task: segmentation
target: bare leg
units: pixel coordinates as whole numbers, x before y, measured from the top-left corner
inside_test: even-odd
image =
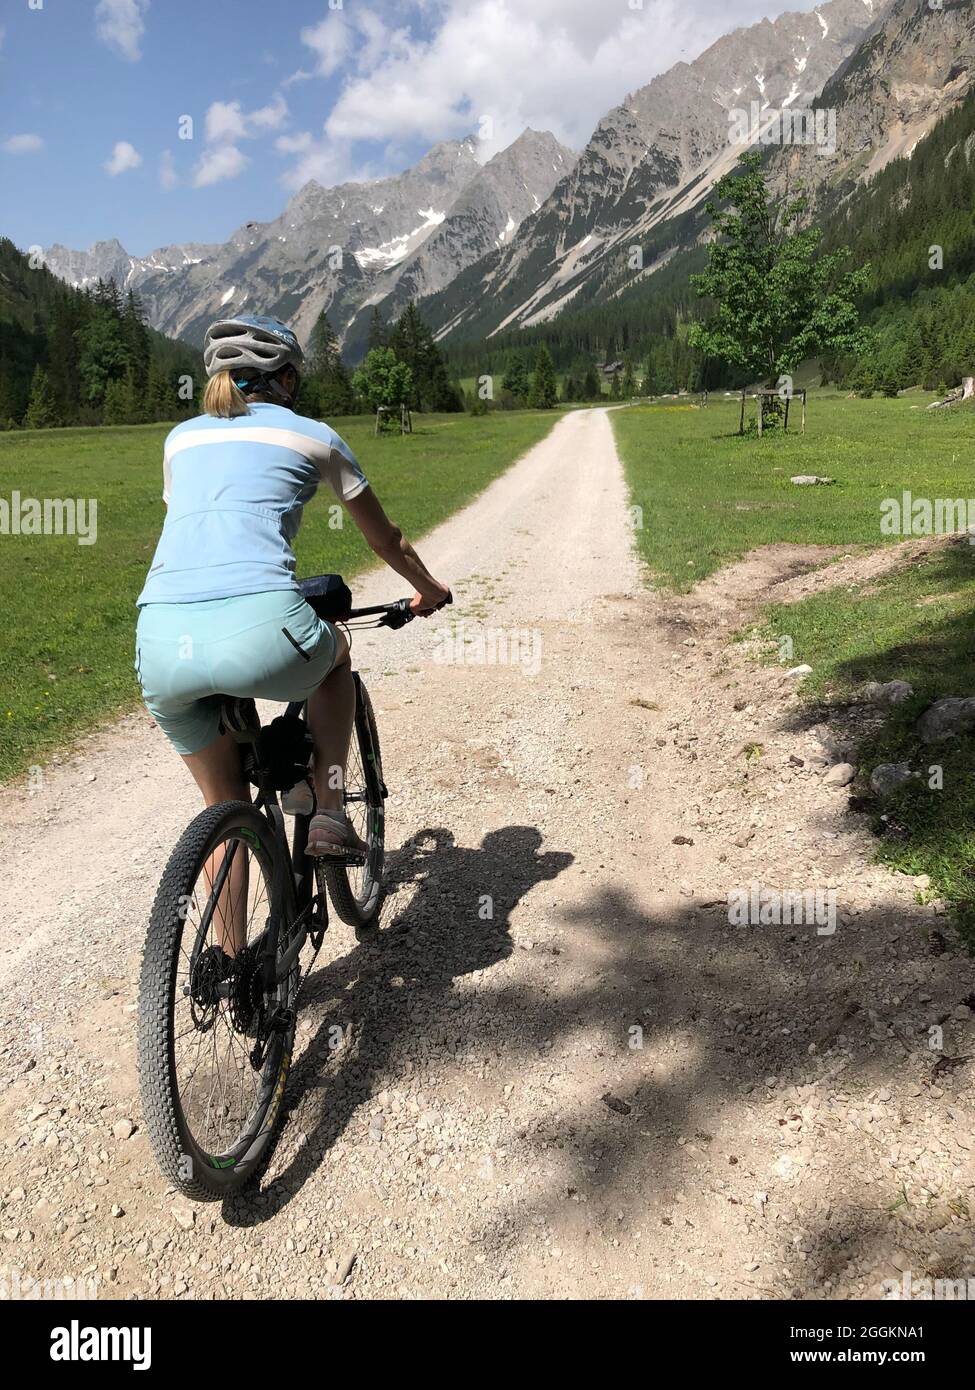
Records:
[[[348,643],[343,633],[339,631],[336,662],[328,676],[308,700],[308,720],[314,744],[314,776],[317,802],[320,809],[337,811],[342,809],[349,747],[355,718],[355,691]]]
[[[250,801],[250,792],[241,770],[240,749],[230,735],[223,734],[201,751],[183,758],[202,794],[207,807],[229,800]],[[228,955],[234,955],[246,944],[246,915],[248,892],[247,855],[239,850],[234,856],[230,874],[213,917],[217,942]],[[204,873],[207,892],[212,886],[223,862],[224,852],[223,847],[208,858]]]

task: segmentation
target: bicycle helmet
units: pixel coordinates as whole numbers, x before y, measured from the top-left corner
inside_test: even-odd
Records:
[[[223,370],[239,371],[243,374],[256,372],[263,377],[269,377],[288,364],[300,370],[303,364],[303,352],[296,336],[287,326],[274,318],[261,316],[242,316],[233,319],[219,321],[211,325],[206,334],[204,345],[204,363],[207,375],[211,377]]]

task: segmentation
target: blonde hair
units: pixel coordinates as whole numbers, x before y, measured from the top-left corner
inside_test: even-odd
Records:
[[[250,414],[250,410],[245,396],[235,384],[230,370],[221,370],[208,381],[203,398],[203,408],[207,414],[215,417],[229,419]]]

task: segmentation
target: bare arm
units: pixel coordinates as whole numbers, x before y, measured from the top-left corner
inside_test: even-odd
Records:
[[[375,554],[416,589],[411,607],[418,613],[426,613],[432,610],[447,597],[449,589],[433,577],[401,530],[390,521],[378,499],[371,488],[366,488],[357,496],[349,500],[345,504],[353,520]]]

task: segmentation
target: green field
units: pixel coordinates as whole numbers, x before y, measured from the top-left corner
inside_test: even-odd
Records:
[[[926,412],[931,396],[916,391],[897,399],[850,400],[830,394],[811,394],[805,435],[791,429],[757,438],[738,435],[739,403],[714,396],[707,410],[682,400],[616,410],[611,416],[634,503],[642,508],[642,526],[636,533],[638,548],[657,584],[682,591],[751,548],[771,542],[881,545],[886,539],[880,530],[880,502],[909,488],[915,495],[936,498],[975,497],[972,457],[975,440],[975,410]],[[794,486],[789,478],[802,473],[835,478],[833,486]]]
[[[0,594],[5,620],[0,642],[0,780],[6,780],[97,721],[131,706],[139,697],[132,666],[136,599],[142,585],[165,514],[160,492],[162,448],[168,425],[8,433],[0,435],[0,496],[9,502],[15,489],[23,498],[97,498],[97,543],[79,546],[77,536],[0,536]],[[485,416],[415,416],[413,436],[374,437],[371,419],[356,417],[334,422],[352,446],[389,514],[411,538],[420,536],[466,502],[550,430],[557,416],[551,412],[501,412]],[[340,572],[349,577],[367,567],[373,558],[353,525],[332,531],[326,524],[326,505],[335,499],[323,492],[307,512],[297,550],[300,573]],[[392,598],[403,584],[390,574]]]
[[[721,402],[699,411],[682,404],[632,408],[612,416],[635,502],[645,509],[637,544],[657,584],[680,591],[757,545],[775,541],[878,547],[888,539],[880,531],[880,501],[909,489],[916,498],[975,498],[975,410],[926,413],[927,396],[913,393],[895,400],[847,400],[827,395],[811,397],[806,436],[736,437],[738,403]],[[783,634],[793,639],[790,663],[808,663],[814,670],[801,686],[804,700],[826,719],[860,697],[866,681],[906,680],[914,687],[914,699],[887,712],[881,729],[858,748],[859,792],[868,792],[869,772],[881,762],[908,763],[920,775],[882,806],[872,800],[863,803],[875,811],[879,858],[905,873],[930,875],[932,891],[949,903],[967,939],[975,948],[975,737],[964,737],[925,747],[914,734],[917,716],[936,697],[975,694],[975,549],[965,538],[894,574],[857,585],[828,589],[800,603],[768,607],[758,629],[774,655]],[[836,478],[833,486],[795,487],[788,479],[801,472]]]

